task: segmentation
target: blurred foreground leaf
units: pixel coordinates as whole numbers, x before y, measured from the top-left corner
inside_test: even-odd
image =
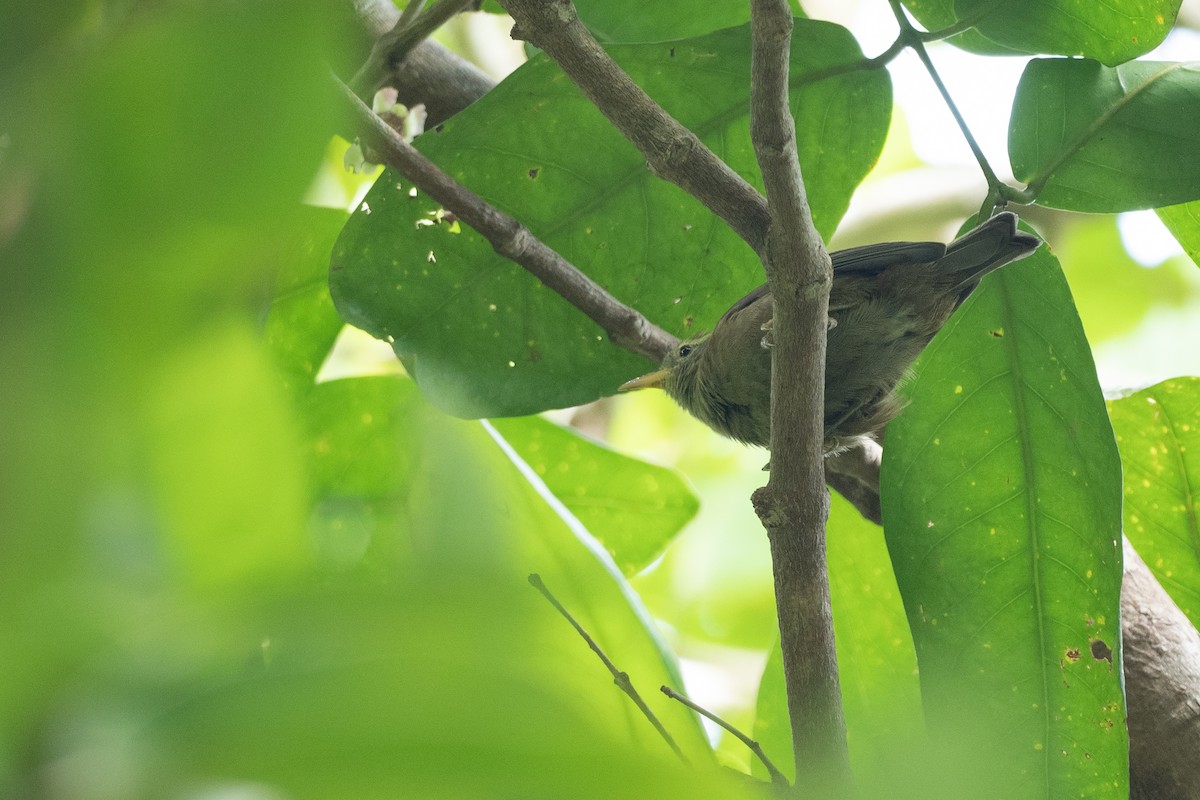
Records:
[[[626,576],[637,573],[659,555],[669,542],[696,513],[699,503],[678,473],[622,454],[538,417],[499,419],[490,422],[545,485],[604,547]]]

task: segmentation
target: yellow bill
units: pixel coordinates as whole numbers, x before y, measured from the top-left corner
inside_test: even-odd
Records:
[[[667,369],[661,369],[638,377],[624,383],[617,390],[622,392],[650,388],[662,388],[664,382],[669,372]]]

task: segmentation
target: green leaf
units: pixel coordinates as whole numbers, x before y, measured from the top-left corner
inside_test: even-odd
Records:
[[[852,765],[857,783],[867,786],[894,785],[896,754],[908,750],[923,734],[915,651],[881,529],[868,521],[837,494],[833,494],[827,541],[829,572],[842,696]],[[786,775],[792,776],[791,737],[780,650],[777,642],[767,662],[758,696],[754,735],[774,762]],[[765,777],[765,769],[755,761],[754,774]]]
[[[1120,464],[1088,346],[1056,259],[1046,249],[987,278],[921,357],[916,378],[907,388],[911,406],[889,428],[882,483],[885,531],[915,641],[927,718],[935,741],[958,744],[987,797],[1127,797],[1127,745],[1122,696],[1119,615],[1121,568]]]
[[[193,341],[182,342],[152,387],[144,435],[151,464],[152,487],[163,529],[163,548],[176,567],[178,583],[221,595],[246,586],[257,589],[263,580],[291,579],[308,565],[310,550],[302,529],[306,496],[302,466],[294,457],[300,434],[277,375],[255,336],[243,325],[207,329]]]
[[[603,725],[618,725],[646,748],[665,747],[621,693],[613,691],[604,668],[566,623],[525,584],[528,573],[540,572],[549,587],[646,694],[647,700],[689,752],[709,753],[696,719],[652,690],[663,683],[680,684],[673,658],[657,638],[641,605],[602,548],[572,516],[560,513],[537,476],[510,458],[503,439],[484,424],[450,418],[425,404],[412,381],[399,375],[321,382],[304,400],[314,500],[309,529],[323,564],[333,572],[349,571],[362,576],[401,574],[419,580],[445,580],[476,574],[523,588],[530,604],[523,614],[549,614],[562,641],[551,658],[565,674],[555,680],[592,699]]]
[[[1200,201],[1191,202],[1157,209],[1156,212],[1195,264],[1200,265]]]
[[[1200,522],[1196,513],[1200,500],[1200,378],[1190,377],[1169,380],[1108,404],[1124,467],[1125,533],[1165,589],[1194,624],[1200,627]]]
[[[928,30],[938,30],[964,20],[976,21],[970,36],[954,37],[948,41],[972,51],[991,54],[1008,52],[1090,57],[1113,67],[1148,52],[1160,44],[1173,27],[1181,0],[1115,0],[1101,4],[1083,3],[1078,0],[1008,0],[1000,3],[990,0],[906,0],[905,5]]]
[[[306,206],[302,211],[302,226],[298,226],[295,240],[282,243],[279,270],[275,280],[274,298],[269,313],[266,331],[267,342],[286,372],[288,383],[296,389],[310,387],[343,325],[329,294],[327,266],[329,253],[348,216],[344,211]]]
[[[1036,191],[1038,204],[1086,212],[1114,212],[1171,205],[1200,198],[1200,129],[1194,123],[1200,115],[1200,62],[1132,62],[1113,69],[1090,60],[1040,59],[1028,63],[1017,90],[1009,131],[1009,152],[1014,175]]]
[[[533,232],[621,299],[678,334],[711,325],[728,305],[762,280],[758,259],[726,226],[677,188],[650,176],[641,157],[552,64],[539,56],[437,132],[418,137],[417,145],[456,179],[528,225]],[[515,265],[497,255],[476,232],[432,221],[438,205],[386,171],[346,226],[332,256],[331,285],[338,308],[349,322],[390,341],[425,395],[440,408],[459,416],[514,416],[595,400],[648,366],[644,359],[614,348],[593,322]],[[860,50],[847,31],[831,24],[799,21],[793,51],[792,107],[796,110],[801,159],[817,226],[828,237],[846,208],[851,191],[877,158],[890,117],[890,87],[884,71],[853,73],[807,85],[803,74],[860,58]],[[757,166],[748,135],[749,35],[746,26],[672,44],[612,46],[611,54],[646,90],[742,174],[757,180]]]
[[[695,516],[700,503],[677,472],[624,455],[538,417],[496,419],[491,423],[544,484],[604,547],[626,576],[635,574],[650,564],[687,522]]]
[[[662,0],[652,3],[645,3],[638,0],[581,0],[575,4],[580,17],[595,37],[602,42],[638,42],[671,41],[707,34],[720,29],[742,25],[750,21],[750,7],[748,3],[734,2],[695,3],[690,0]],[[796,0],[789,0],[794,16],[803,17],[804,13]]]
[[[677,800],[745,797],[733,780],[696,761],[685,767],[662,743],[635,735],[650,724],[632,714],[614,724],[614,705],[630,705],[573,630],[524,582],[513,584],[501,573],[486,570],[455,580],[446,562],[434,575],[419,576],[402,584],[351,586],[348,581],[298,595],[261,617],[270,642],[246,642],[243,660],[186,685],[167,687],[108,730],[96,731],[120,742],[87,754],[107,755],[103,777],[135,775],[142,780],[113,796],[176,797],[199,791],[267,797],[440,798],[608,798],[632,795]],[[102,708],[81,723],[94,722]]]
[[[904,5],[918,22],[928,31],[937,31],[955,25],[960,18],[955,7],[955,0],[905,0]],[[946,42],[966,51],[983,55],[1016,55],[1025,54],[1020,50],[1003,46],[987,38],[975,28],[970,28],[962,33],[946,38]]]

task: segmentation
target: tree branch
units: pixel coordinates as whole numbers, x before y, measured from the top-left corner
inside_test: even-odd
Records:
[[[770,539],[785,678],[798,786],[815,789],[818,796],[850,786],[851,781],[836,656],[825,549],[825,526],[829,504],[823,463],[825,358],[829,292],[832,282],[831,262],[812,220],[798,158],[794,124],[788,101],[789,52],[793,20],[786,0],[752,0],[751,136],[766,188],[771,221],[764,262],[774,301],[771,409],[771,471],[768,485],[754,493],[754,505]]]
[[[597,323],[618,346],[658,362],[678,340],[634,310],[619,301],[538,239],[521,223],[498,210],[454,180],[407,142],[359,99],[349,87],[335,77],[340,90],[351,105],[371,146],[394,168],[487,239],[498,253],[521,266]]]
[[[1124,574],[1121,593],[1123,656],[1130,745],[1131,799],[1142,800],[1194,797],[1200,786],[1200,706],[1200,634],[1174,602],[1168,596],[1128,540],[1124,538]]]
[[[762,252],[770,219],[764,198],[750,185],[702,143],[695,134],[675,120],[626,75],[579,20],[571,0],[499,0],[517,23],[512,37],[529,41],[546,52],[609,120],[644,155],[652,173],[681,187],[723,220],[758,253]]]
[[[477,0],[437,0],[434,5],[424,12],[420,10],[423,3],[412,2],[401,14],[392,28],[378,38],[364,64],[350,82],[350,86],[358,93],[369,98],[383,83],[389,75],[401,70],[406,60],[415,47],[453,17],[477,4]]]

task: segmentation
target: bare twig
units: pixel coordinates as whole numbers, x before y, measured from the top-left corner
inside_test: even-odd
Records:
[[[620,671],[588,633],[565,607],[557,599],[546,586],[537,573],[529,575],[528,580],[576,630],[613,676],[615,684],[630,698],[674,752],[686,764],[688,760],[678,745],[632,684],[627,673]]]
[[[659,328],[633,309],[623,304],[538,239],[518,221],[494,208],[477,195],[455,181],[408,143],[360,100],[345,84],[335,78],[343,94],[352,105],[371,144],[386,162],[487,239],[499,254],[513,260],[597,323],[615,344],[657,362],[678,340]]]
[[[752,739],[735,726],[703,707],[675,691],[669,686],[664,685],[659,688],[664,694],[712,721],[740,740],[760,761],[768,771],[772,783],[779,786],[789,786],[786,776],[776,767],[756,740]]]
[[[349,84],[364,97],[379,88],[387,74],[399,70],[413,49],[453,17],[475,5],[478,0],[439,0],[426,11],[421,12],[424,1],[409,4],[391,30],[379,37],[366,61]]]
[[[771,436],[771,474],[768,485],[754,493],[754,505],[770,539],[785,678],[798,785],[826,789],[843,789],[851,784],[833,629],[825,548],[825,526],[829,505],[823,461],[825,357],[829,290],[833,280],[830,259],[812,221],[797,153],[794,123],[788,107],[788,77],[792,16],[786,0],[751,0],[752,22],[751,136],[767,190],[771,224],[764,261],[774,300]]]
[[[517,22],[512,36],[532,42],[551,56],[601,112],[644,155],[651,170],[661,178],[677,184],[717,215],[757,252],[762,253],[769,221],[765,198],[702,143],[695,134],[675,120],[626,75],[579,20],[571,0],[499,0]]]

